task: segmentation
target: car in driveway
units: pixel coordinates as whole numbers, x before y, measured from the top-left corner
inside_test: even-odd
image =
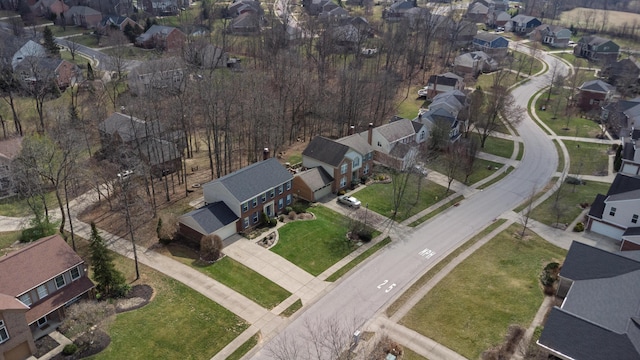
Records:
[[[342,204],[346,205],[350,207],[359,208],[361,205],[361,201],[352,196],[346,195],[341,195],[343,196],[339,196],[337,201]]]
[[[418,91],[418,97],[426,97],[428,94],[428,90],[429,90],[428,86],[425,86],[425,87],[419,90]]]

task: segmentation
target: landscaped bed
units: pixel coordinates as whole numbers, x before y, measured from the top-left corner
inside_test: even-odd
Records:
[[[404,195],[400,203],[397,214],[394,220],[401,222],[436,203],[445,196],[446,188],[428,180],[423,177],[419,189],[418,184],[418,178],[419,174],[413,174],[411,179],[407,183],[407,187]],[[355,195],[362,203],[365,207],[367,203],[369,209],[377,213],[390,218],[393,216],[394,206],[394,185],[391,183],[374,183],[359,191]]]
[[[279,229],[279,239],[277,245],[269,249],[278,254],[314,276],[318,275],[350,253],[355,249],[355,244],[347,239],[348,225],[348,219],[336,212],[322,206],[318,206],[307,209],[316,216],[316,220],[304,221],[297,221],[288,223]]]
[[[478,250],[457,267],[438,284],[401,320],[402,324],[448,347],[469,359],[477,359],[483,351],[500,344],[511,324],[528,327],[543,300],[543,294],[539,279],[539,274],[546,264],[552,261],[562,262],[567,251],[556,247],[534,234],[527,235],[525,239],[520,239],[518,235],[522,226],[514,224]]]

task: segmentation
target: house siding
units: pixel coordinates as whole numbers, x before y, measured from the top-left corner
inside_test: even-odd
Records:
[[[581,91],[580,94],[578,105],[583,111],[587,111],[598,110],[603,106],[604,106],[607,98],[607,94],[591,92],[589,91]]]
[[[316,200],[314,191],[307,186],[303,179],[296,175],[293,180],[293,188],[296,196],[300,198],[311,202],[315,202]]]
[[[236,229],[238,233],[260,225],[264,212],[266,212],[266,208],[272,206],[274,210],[270,217],[275,217],[285,211],[285,208],[293,203],[293,182],[291,185],[289,190],[286,189],[286,182],[273,188],[274,194],[273,198],[270,196],[272,189],[266,191],[266,200],[263,202],[261,197],[262,193],[258,194],[247,201],[248,205],[247,211],[242,211],[236,224]],[[244,228],[244,218],[249,218],[249,226]],[[291,195],[291,203],[287,205],[287,195]],[[257,203],[255,208],[252,203],[252,200],[257,198]],[[282,185],[283,190],[281,194],[279,194],[279,189]],[[254,222],[254,217],[257,213],[257,220]],[[282,207],[279,206],[281,198],[282,200]]]
[[[18,359],[22,360],[35,353],[36,349],[34,341],[29,327],[26,322],[25,311],[15,310],[6,310],[0,312],[0,320],[4,321],[6,329],[10,339],[0,345],[0,360],[7,360]]]

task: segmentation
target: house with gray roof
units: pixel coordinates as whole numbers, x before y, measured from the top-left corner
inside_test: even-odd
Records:
[[[526,34],[530,32],[535,28],[541,25],[543,23],[535,17],[526,15],[519,14],[515,16],[511,19],[511,30],[515,33],[522,34],[522,35]]]
[[[560,284],[557,295],[564,299],[560,306],[555,306],[549,314],[537,344],[557,358],[566,359],[640,359],[640,301],[640,262],[637,258],[637,254],[614,253],[574,241],[571,246],[560,272]]]
[[[472,43],[474,49],[478,51],[483,51],[488,55],[495,58],[498,57],[498,58],[502,57],[506,55],[508,50],[509,41],[505,38],[499,35],[487,32],[478,32],[474,37]]]
[[[235,232],[242,232],[255,227],[261,223],[263,214],[271,218],[285,211],[285,207],[291,205],[293,200],[292,174],[274,158],[270,158],[255,163],[229,174],[202,185],[205,205],[213,204],[221,202],[225,204],[237,218],[235,225]],[[198,230],[184,222],[184,226],[189,227],[194,231]],[[210,214],[201,216],[206,217],[216,213],[210,210]],[[218,219],[220,224],[224,223],[223,219]],[[203,223],[202,229],[212,229],[206,227]]]
[[[103,148],[113,143],[117,143],[128,144],[137,141],[142,141],[149,137],[158,136],[163,133],[163,128],[158,121],[145,121],[131,115],[115,112],[98,124],[98,128]]]
[[[582,57],[595,62],[605,65],[616,61],[619,53],[620,46],[614,42],[608,39],[594,35],[585,36],[578,41],[573,51],[575,56]]]
[[[360,133],[360,138],[369,140],[371,146],[375,151],[374,157],[375,161],[389,167],[400,170],[404,170],[409,166],[413,165],[418,152],[418,146],[427,139],[427,129],[419,126],[417,127],[422,134],[416,134],[416,128],[411,120],[403,118],[394,117],[391,122]]]
[[[398,0],[383,10],[382,14],[382,18],[387,21],[392,22],[401,21],[406,15],[407,11],[415,7],[413,2],[408,0]]]
[[[216,235],[223,239],[227,238],[233,235],[237,232],[237,222],[239,218],[222,200],[214,203],[206,205],[199,209],[194,210],[179,217],[179,233],[187,239],[199,244],[199,240],[203,237],[209,235]]]
[[[100,34],[106,34],[110,29],[115,28],[123,32],[127,25],[131,26],[133,28],[137,31],[142,31],[143,27],[139,24],[130,18],[126,16],[114,15],[105,15],[97,25],[97,29]]]
[[[91,29],[96,28],[103,18],[102,13],[90,7],[86,6],[73,6],[64,13],[64,20],[67,25],[73,25],[82,27],[87,29]]]
[[[611,102],[615,94],[615,86],[598,79],[586,81],[578,88],[579,92],[578,99],[578,106],[581,110],[586,112],[594,110],[600,111],[602,107]]]
[[[370,175],[373,167],[373,149],[366,140],[361,138],[358,134],[354,134],[337,140],[333,140],[320,136],[315,137],[308,145],[302,153],[302,159],[303,167],[308,168],[322,167],[333,179],[331,192],[336,193],[342,190],[345,190],[355,184],[360,182],[362,178]],[[370,124],[370,130],[374,126]]]
[[[564,48],[568,47],[568,42],[570,41],[571,33],[569,29],[556,25],[543,24],[532,30],[529,34],[529,38],[534,41],[538,41],[543,44],[548,45],[555,48]]]
[[[153,48],[166,51],[172,51],[181,50],[186,40],[186,34],[177,28],[169,26],[157,25],[153,25],[145,32],[136,38],[134,45],[145,48]]]
[[[295,193],[297,197],[311,202],[315,202],[331,194],[332,186],[334,179],[321,165],[296,174],[293,179],[293,185]]]
[[[453,90],[463,90],[465,85],[464,80],[462,77],[450,72],[447,72],[442,74],[436,75],[431,75],[428,80],[426,86],[422,89],[424,94],[426,91],[426,98],[430,99],[434,97],[439,94]],[[421,94],[419,91],[419,96]]]
[[[480,74],[495,71],[498,69],[498,62],[483,51],[472,51],[474,52],[465,53],[458,56],[454,59],[454,72],[461,76],[469,76],[476,77]]]
[[[631,175],[620,171],[616,176],[606,195],[598,194],[592,204],[589,212],[586,226],[587,230],[612,238],[619,241],[621,250],[640,250],[640,239],[637,234],[640,233],[640,178],[637,174]],[[628,167],[634,166],[637,172],[640,164],[629,162]]]

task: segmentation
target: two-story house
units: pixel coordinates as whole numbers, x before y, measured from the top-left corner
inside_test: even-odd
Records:
[[[42,58],[33,56],[28,56],[17,64],[15,71],[23,82],[29,86],[29,84],[42,83],[54,83],[61,91],[72,85],[76,84],[82,80],[82,73],[78,66],[66,60],[46,57]]]
[[[497,70],[499,65],[497,61],[483,51],[474,51],[458,55],[454,60],[454,72],[459,75],[466,76],[477,77],[479,74],[491,72]]]
[[[88,276],[86,264],[59,235],[53,235],[36,241],[20,250],[8,254],[0,259],[0,292],[8,303],[7,296],[17,300],[27,308],[23,315],[18,314],[11,320],[12,326],[8,326],[10,321],[4,322],[4,332],[0,324],[0,355],[13,350],[5,348],[9,344],[25,349],[31,345],[33,340],[28,340],[29,335],[35,340],[54,330],[61,322],[64,317],[66,307],[79,299],[87,296],[94,286]],[[15,302],[10,302],[9,306],[16,310],[23,311]],[[24,330],[25,326],[30,329],[30,334],[26,335]],[[15,336],[17,344],[9,342]],[[4,309],[0,308],[0,313],[4,314]]]
[[[453,90],[463,90],[465,84],[463,78],[451,72],[441,74],[437,75],[431,75],[428,80],[427,84],[418,94],[419,96],[426,93],[426,98],[430,99],[441,93]]]
[[[117,144],[130,144],[143,141],[147,138],[161,135],[164,130],[159,121],[145,121],[131,115],[115,112],[98,124],[98,129],[103,147],[115,146]]]
[[[102,13],[90,7],[86,6],[73,6],[64,13],[64,20],[67,25],[73,25],[81,27],[88,29],[92,29],[97,28],[103,17]]]
[[[34,340],[26,320],[26,313],[30,308],[18,300],[14,297],[0,293],[0,359],[26,359],[36,352]]]
[[[333,179],[331,192],[336,193],[349,187],[354,183],[359,182],[362,177],[370,175],[373,165],[373,150],[366,140],[356,134],[336,140],[333,140],[319,136],[314,138],[305,149],[302,154],[302,160],[304,168],[309,168],[322,167]]]
[[[174,51],[181,50],[186,41],[186,34],[177,28],[168,26],[157,25],[153,25],[144,33],[136,38],[135,44],[140,47],[147,48],[153,48],[166,51]]]
[[[640,209],[640,176],[619,172],[610,187],[606,195],[598,194],[595,199],[588,214],[587,230],[621,241],[621,250],[640,250],[640,227],[639,223]]]
[[[198,241],[203,235],[216,234],[223,239],[236,233],[246,231],[256,227],[261,223],[264,214],[270,218],[284,212],[285,208],[293,203],[292,174],[273,157],[256,163],[202,185],[204,197],[205,206],[179,217],[179,230],[182,235],[191,240]]]
[[[556,25],[550,25],[544,24],[535,28],[529,35],[530,39],[534,41],[538,41],[543,44],[548,45],[552,47],[559,48],[563,48],[567,47],[570,40],[571,34],[570,30],[560,26]]]
[[[529,33],[535,28],[541,25],[542,23],[540,20],[533,16],[523,15],[520,14],[515,16],[511,19],[511,29],[514,33],[523,35]]]
[[[476,34],[474,38],[472,43],[475,50],[484,52],[488,55],[495,58],[503,57],[507,54],[509,42],[507,39],[499,35],[486,32],[481,32]]]
[[[593,35],[582,37],[579,41],[578,41],[573,51],[575,56],[582,57],[595,62],[605,65],[617,61],[620,47],[614,42],[608,39]]]
[[[407,11],[415,7],[413,2],[408,0],[398,0],[383,10],[382,17],[387,21],[391,22],[400,21],[405,18]]]
[[[140,66],[132,69],[128,76],[128,82],[129,88],[134,95],[146,95],[155,91],[161,91],[168,94],[176,94],[182,92],[185,86],[186,81],[184,68],[185,66],[182,59],[175,57],[146,61],[144,66]]]
[[[604,106],[610,102],[615,94],[615,87],[601,80],[597,79],[584,82],[579,88],[578,102],[578,106],[581,110],[586,112],[594,110],[599,110]]]
[[[143,27],[136,22],[130,18],[126,16],[114,15],[108,15],[103,17],[97,26],[98,33],[105,35],[111,29],[117,29],[120,31],[124,31],[127,25],[133,28],[137,31],[142,31]]]

